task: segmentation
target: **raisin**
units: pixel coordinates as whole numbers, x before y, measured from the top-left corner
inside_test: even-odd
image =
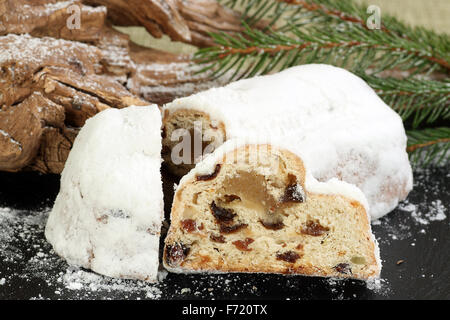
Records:
[[[232,209],[228,209],[217,206],[214,201],[213,201],[210,206],[212,213],[216,219],[220,222],[229,222],[233,220],[233,219],[236,215]]]
[[[225,202],[228,203],[229,203],[235,200],[241,200],[241,198],[239,196],[231,194],[232,195],[224,195]]]
[[[301,185],[297,183],[295,183],[287,186],[285,190],[284,194],[281,199],[281,202],[284,203],[288,202],[303,203],[305,200],[305,195],[303,189]]]
[[[219,174],[221,167],[221,165],[219,164],[217,164],[213,173],[211,174],[198,176],[196,177],[197,181],[208,181],[213,179]]]
[[[304,228],[301,229],[301,233],[313,236],[320,236],[324,234],[329,231],[329,228],[327,227],[322,226],[319,222],[310,220],[308,220]]]
[[[341,263],[335,266],[334,265],[334,269],[338,272],[342,274],[352,274],[352,271],[350,265],[347,263]]]
[[[180,243],[175,243],[172,245],[167,245],[166,250],[166,257],[165,255],[166,262],[169,266],[174,267],[175,267],[181,264],[187,256],[189,254],[190,248]]]
[[[275,230],[279,230],[283,228],[284,226],[284,225],[282,221],[272,222],[266,222],[262,220],[259,220],[259,221],[266,229]]]
[[[231,243],[236,246],[236,248],[242,251],[251,251],[252,249],[247,247],[249,246],[249,245],[255,241],[251,238],[247,238],[244,240],[237,240]]]
[[[225,237],[222,235],[217,235],[211,234],[210,237],[211,240],[218,243],[225,243],[226,241]]]
[[[277,259],[278,260],[282,260],[291,263],[295,263],[296,261],[297,260],[301,258],[301,255],[293,251],[287,251],[283,253],[277,253],[276,257]]]
[[[220,232],[223,233],[228,234],[237,232],[239,230],[248,226],[247,224],[237,224],[229,226],[227,225],[221,224],[220,227]]]
[[[182,228],[188,232],[195,232],[197,229],[197,225],[195,220],[190,219],[186,219],[181,221]]]

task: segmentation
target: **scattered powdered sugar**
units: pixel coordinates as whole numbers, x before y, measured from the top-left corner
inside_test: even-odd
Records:
[[[44,230],[50,208],[46,207],[36,211],[19,210],[0,207],[0,260],[2,264],[0,268],[0,285],[2,286],[11,282],[24,281],[28,283],[38,279],[45,282],[48,288],[52,288],[54,295],[63,295],[75,298],[84,298],[92,296],[96,298],[107,299],[115,293],[132,295],[136,298],[157,299],[161,297],[160,285],[156,283],[109,278],[75,267],[68,265],[54,253],[44,236]],[[167,276],[167,272],[163,271],[158,274],[158,278],[162,280]],[[43,293],[36,297],[31,299],[47,299]],[[16,267],[20,265],[26,267]]]
[[[391,289],[390,290],[389,284],[387,279],[382,279],[372,278],[374,279],[369,279],[366,283],[366,285],[368,289],[377,293],[381,295],[388,295]]]
[[[34,232],[35,227],[44,225],[48,214],[49,208],[45,208],[41,211],[35,213],[31,215],[27,214],[27,212],[18,210],[14,210],[10,208],[0,208],[0,224],[1,228],[0,237],[0,256],[3,262],[12,262],[25,258],[24,252],[21,249],[20,244],[28,244],[34,248],[40,248],[38,243],[36,243],[37,238]]]
[[[433,201],[427,206],[426,211],[421,210],[418,205],[413,204],[408,201],[405,201],[399,205],[399,209],[406,212],[410,213],[415,222],[419,224],[426,225],[430,224],[430,222],[435,221],[440,221],[444,220],[448,217],[445,213],[447,209],[443,204],[441,200],[438,199]]]
[[[387,279],[377,278],[373,278],[366,281],[366,288],[370,290],[370,291],[379,295],[386,296],[391,292],[391,288]],[[338,299],[344,299],[344,293],[342,289],[345,282],[350,280],[336,278],[327,278],[326,282],[332,292],[337,294]],[[356,298],[356,295],[353,295],[353,298]],[[349,281],[354,281],[353,279]]]
[[[416,233],[421,234],[427,234],[428,227],[432,223],[447,220],[447,216],[448,204],[446,204],[440,199],[442,190],[442,184],[445,184],[447,179],[450,178],[450,173],[442,177],[444,182],[440,183],[428,183],[432,180],[433,172],[431,168],[425,169],[416,169],[414,176],[414,189],[416,193],[420,193],[420,197],[410,195],[406,200],[400,202],[395,212],[388,215],[380,220],[372,221],[372,226],[381,226],[387,233],[389,238],[378,239],[382,242],[389,243],[389,240],[402,240],[412,238]],[[415,242],[411,242],[411,246],[415,246]],[[400,215],[402,219],[398,219]]]
[[[57,278],[57,282],[63,284],[64,287],[70,290],[81,290],[93,292],[101,291],[106,292],[119,291],[122,293],[135,293],[138,291],[141,293],[145,293],[145,298],[150,299],[156,299],[161,297],[161,290],[156,285],[147,283],[142,281],[133,281],[129,280],[108,278],[76,267],[68,267],[65,273],[61,275]]]

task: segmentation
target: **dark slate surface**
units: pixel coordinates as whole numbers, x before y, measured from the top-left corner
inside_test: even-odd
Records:
[[[43,234],[47,208],[51,206],[59,188],[59,176],[45,176],[34,173],[22,173],[16,174],[0,173],[0,208],[8,207],[13,209],[8,215],[9,219],[0,220],[0,282],[5,282],[0,287],[0,299],[142,299],[158,297],[164,299],[360,299],[387,299],[391,298],[410,299],[450,299],[450,224],[448,216],[442,219],[442,213],[449,215],[450,193],[450,166],[415,171],[415,186],[407,201],[373,227],[375,235],[379,241],[383,263],[382,279],[380,285],[351,280],[330,280],[312,277],[244,274],[214,275],[183,275],[169,274],[163,282],[155,286],[133,281],[118,281],[95,275],[86,271],[79,271],[70,268],[51,251],[51,246],[46,243]],[[174,179],[166,178],[165,189],[166,199],[171,199]],[[78,272],[95,279],[75,278],[81,285],[70,285],[70,276]],[[171,203],[166,200],[167,209]],[[400,259],[405,262],[397,264]]]

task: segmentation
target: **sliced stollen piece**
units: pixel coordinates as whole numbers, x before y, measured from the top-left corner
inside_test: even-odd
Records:
[[[372,234],[366,200],[363,194],[356,186],[334,179],[325,183],[316,181],[305,169],[304,163],[300,157],[286,149],[267,144],[241,144],[228,141],[196,166],[190,173],[182,178],[175,194],[171,215],[171,224],[165,243],[163,262],[168,271],[180,273],[199,272],[246,272],[279,273],[367,279],[379,276],[381,268],[377,243]]]
[[[54,250],[70,264],[90,269],[101,274],[113,277],[139,279],[149,281],[156,281],[159,262],[159,245],[160,231],[163,218],[163,195],[160,169],[161,161],[161,115],[157,105],[146,107],[131,107],[124,109],[108,109],[87,120],[76,139],[61,176],[61,188],[47,222],[45,233],[47,239],[53,246]]]
[[[224,87],[211,89],[191,96],[175,100],[164,107],[163,130],[163,158],[175,173],[182,174],[191,169],[200,152],[210,151],[228,139],[248,137],[270,137],[272,141],[289,142],[292,150],[301,145],[302,158],[314,177],[320,181],[326,181],[334,177],[358,186],[365,193],[370,205],[370,213],[373,219],[378,218],[392,210],[412,189],[412,173],[406,150],[406,136],[401,118],[379,98],[376,94],[362,79],[343,69],[327,65],[301,65],[276,74],[238,81]],[[192,143],[191,158],[184,155],[181,162],[178,156],[182,139],[178,129],[185,129],[192,136],[203,136],[203,141]]]

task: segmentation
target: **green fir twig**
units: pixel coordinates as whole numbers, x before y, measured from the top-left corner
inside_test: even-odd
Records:
[[[378,30],[369,30],[366,21],[368,17],[367,6],[358,4],[350,0],[224,0],[220,2],[233,8],[242,8],[244,31],[235,34],[219,33],[211,34],[216,44],[212,47],[199,50],[195,57],[197,62],[203,66],[201,71],[212,70],[212,77],[220,77],[226,74],[232,80],[276,72],[296,65],[310,63],[327,63],[345,68],[361,76],[380,96],[389,105],[400,114],[408,130],[409,142],[408,150],[412,160],[423,165],[430,163],[437,163],[448,160],[450,129],[444,127],[432,128],[449,122],[450,114],[450,39],[448,35],[443,35],[418,27],[412,28],[399,21],[394,17],[382,13],[382,24]],[[404,73],[402,77],[390,76],[395,73]]]
[[[426,166],[431,163],[438,165],[449,160],[450,152],[450,128],[446,127],[442,127],[438,128],[429,128],[421,130],[415,130],[407,131],[408,139],[408,145],[407,150],[410,154],[411,161],[417,166]]]

